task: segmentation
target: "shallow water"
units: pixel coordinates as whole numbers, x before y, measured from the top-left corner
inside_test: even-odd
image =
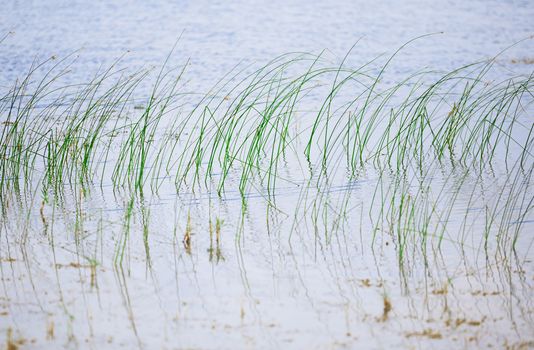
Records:
[[[90,187],[73,180],[57,198],[52,189],[44,190],[40,182],[46,169],[39,163],[31,183],[3,194],[0,257],[2,292],[0,296],[0,343],[22,348],[166,348],[171,349],[300,348],[527,348],[534,347],[532,230],[534,226],[531,154],[519,168],[520,152],[514,143],[506,153],[499,147],[492,167],[481,169],[427,160],[402,174],[369,166],[348,178],[341,145],[332,151],[325,176],[320,170],[320,160],[308,166],[301,157],[312,122],[304,116],[320,108],[324,92],[320,86],[302,99],[291,129],[297,135],[278,166],[275,190],[265,175],[270,163],[259,164],[243,196],[240,192],[241,170],[230,171],[220,198],[216,192],[223,170],[216,168],[206,187],[189,182],[176,191],[173,173],[161,173],[157,193],[148,184],[142,194],[113,186],[110,169]],[[253,70],[277,56],[289,52],[325,52],[325,61],[338,65],[352,45],[359,40],[345,64],[355,68],[385,53],[368,71],[375,74],[390,54],[409,40],[426,33],[445,32],[417,40],[397,55],[384,78],[386,86],[420,70],[443,72],[493,56],[503,49],[531,35],[534,6],[529,2],[445,1],[438,4],[415,1],[399,4],[342,1],[328,4],[304,2],[152,2],[115,4],[53,1],[44,3],[9,2],[0,15],[0,32],[14,31],[0,45],[0,86],[7,89],[28,70],[34,59],[56,55],[59,59],[81,48],[62,84],[86,82],[129,50],[117,66],[132,72],[141,67],[161,66],[179,37],[168,66],[181,66],[190,58],[183,80],[185,92],[205,93],[238,63]],[[531,76],[534,40],[527,40],[501,54],[486,79],[496,82],[511,76]],[[518,122],[513,134],[515,141],[528,140],[533,108],[527,94]],[[199,101],[195,94],[163,117],[164,125],[182,117]],[[138,116],[152,84],[142,82],[128,115]],[[237,92],[219,92],[224,106],[232,104]],[[333,108],[341,107],[359,86],[355,83]],[[188,153],[187,142],[181,139],[174,153]],[[165,140],[167,128],[156,130],[156,141]],[[112,163],[120,151],[114,147],[107,162]],[[186,129],[193,135],[198,125]],[[311,150],[320,156],[320,146]]]
[[[483,347],[528,344],[532,322],[532,263],[529,252],[531,238],[525,233],[517,252],[511,256],[505,254],[485,255],[478,228],[468,228],[463,245],[454,231],[448,233],[439,250],[435,239],[423,245],[417,236],[411,238],[403,263],[399,265],[397,238],[386,232],[380,232],[373,244],[367,205],[361,200],[372,195],[373,179],[365,179],[351,186],[350,212],[340,220],[332,209],[327,216],[341,223],[313,222],[315,216],[303,213],[293,218],[282,212],[292,210],[297,198],[291,194],[281,197],[278,210],[268,208],[261,199],[251,199],[245,215],[231,198],[194,201],[168,196],[146,203],[133,202],[132,219],[127,219],[128,198],[120,208],[121,198],[85,197],[78,202],[79,218],[72,208],[74,204],[56,208],[44,207],[42,217],[36,209],[30,218],[11,219],[3,228],[3,246],[11,260],[2,259],[2,274],[5,296],[2,305],[4,311],[3,322],[34,347],[99,347],[107,344],[114,347],[220,348],[251,347],[332,348],[362,346],[373,348],[434,346],[440,348],[479,346]],[[209,216],[224,219],[219,245],[209,234]],[[120,240],[127,231],[130,235],[122,264],[112,263]],[[182,241],[188,217],[192,228],[191,244],[188,249]],[[148,245],[143,240],[142,232],[148,232]],[[462,213],[461,199],[454,208]],[[487,250],[495,253],[494,241]]]

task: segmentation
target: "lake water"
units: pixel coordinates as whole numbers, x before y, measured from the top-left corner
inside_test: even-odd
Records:
[[[11,349],[85,348],[210,349],[498,348],[525,349],[534,347],[533,165],[534,5],[531,1],[444,1],[432,2],[294,1],[242,2],[194,1],[92,2],[56,1],[6,1],[0,16],[0,67],[0,119],[2,123],[2,215],[0,231],[0,344]],[[105,120],[89,164],[89,182],[85,179],[83,155],[97,120]],[[158,86],[155,103],[150,98],[161,66],[168,73]],[[42,79],[47,81],[57,79],[38,94],[43,98],[29,104]],[[31,74],[30,84],[18,91],[30,69],[54,56]],[[112,72],[92,94],[99,78],[113,64]],[[134,73],[144,69],[151,71],[136,83]],[[12,130],[24,130],[18,144]],[[335,95],[331,88],[342,80],[344,84]],[[481,61],[449,76],[448,72]],[[184,72],[173,91],[172,80]],[[390,60],[396,50],[416,37]]]

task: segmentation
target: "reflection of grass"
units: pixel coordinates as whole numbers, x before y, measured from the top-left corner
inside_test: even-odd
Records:
[[[209,225],[210,244],[208,249],[209,257],[210,262],[214,260],[214,258],[216,262],[224,261],[224,257],[222,254],[220,238],[221,229],[223,222],[223,220],[216,216],[215,223],[215,246],[213,243],[213,225],[210,218]]]
[[[129,238],[132,218],[134,206],[135,197],[133,195],[128,201],[126,205],[124,216],[123,229],[121,235],[121,237],[117,243],[115,256],[114,263],[117,264],[122,264],[124,257]]]
[[[191,254],[191,236],[192,232],[191,219],[190,213],[188,211],[186,226],[183,239],[182,241],[186,252],[187,254]]]

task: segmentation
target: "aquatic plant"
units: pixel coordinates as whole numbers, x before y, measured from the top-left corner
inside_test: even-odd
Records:
[[[393,236],[398,249],[399,262],[403,262],[409,241],[415,236],[423,248],[428,237],[437,237],[440,243],[448,235],[446,223],[456,202],[465,190],[464,183],[498,167],[506,179],[497,195],[497,200],[484,198],[485,242],[492,236],[511,249],[516,245],[522,224],[528,218],[533,206],[531,179],[533,158],[532,90],[533,74],[497,78],[493,74],[496,58],[463,66],[451,71],[417,70],[396,81],[388,77],[388,68],[408,43],[387,58],[378,57],[356,68],[348,67],[349,52],[338,65],[330,63],[325,54],[293,53],[277,57],[259,68],[237,67],[221,79],[205,94],[189,93],[183,80],[188,62],[177,68],[169,68],[171,54],[158,71],[147,70],[131,73],[118,68],[120,60],[85,83],[63,83],[73,62],[71,56],[60,60],[54,57],[31,66],[26,75],[0,94],[0,113],[2,125],[0,148],[0,200],[4,212],[15,194],[41,192],[43,205],[52,197],[60,200],[66,191],[84,194],[94,187],[111,186],[114,190],[130,193],[125,212],[123,234],[116,247],[115,263],[123,262],[135,197],[142,198],[147,189],[156,194],[164,183],[173,182],[178,194],[186,189],[216,194],[223,198],[227,190],[239,192],[245,213],[248,196],[258,193],[275,209],[281,183],[302,189],[295,207],[311,216],[316,232],[320,221],[324,227],[323,234],[328,242],[350,211],[351,182],[357,182],[363,172],[373,172],[378,179],[369,209],[374,238],[379,231]],[[443,176],[443,186],[437,192],[431,178],[444,170],[459,176]],[[191,226],[189,220],[182,240],[186,251],[191,251]],[[148,258],[148,221],[142,213],[145,248]],[[470,202],[477,201],[476,186],[470,186]],[[329,194],[339,187],[345,194],[334,199]],[[148,97],[139,97],[145,90],[155,73]],[[216,241],[219,248],[220,221],[215,222]],[[470,215],[466,214],[462,226],[465,233]]]

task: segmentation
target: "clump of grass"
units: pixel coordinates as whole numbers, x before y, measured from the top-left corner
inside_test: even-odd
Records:
[[[329,194],[334,183],[351,181],[367,170],[377,171],[381,180],[386,173],[396,173],[393,186],[377,187],[370,207],[379,207],[378,215],[373,214],[374,234],[383,231],[393,235],[399,252],[399,262],[404,261],[409,240],[415,231],[424,244],[431,235],[443,239],[447,233],[445,224],[467,178],[483,174],[495,165],[504,165],[509,187],[499,197],[505,205],[488,204],[485,240],[489,239],[491,230],[498,226],[498,241],[515,246],[522,225],[533,207],[529,196],[534,140],[531,120],[533,75],[515,76],[499,80],[489,79],[496,59],[463,66],[448,72],[417,70],[402,77],[388,75],[389,68],[406,44],[387,58],[378,57],[356,68],[348,66],[350,51],[339,64],[330,63],[324,54],[286,54],[274,59],[257,69],[236,68],[219,80],[206,95],[183,92],[186,64],[176,69],[169,68],[170,55],[156,75],[147,97],[138,98],[140,86],[145,86],[153,73],[149,69],[129,74],[114,64],[85,83],[70,85],[61,84],[73,62],[69,57],[62,60],[54,58],[32,65],[25,76],[0,94],[0,112],[2,127],[0,138],[0,199],[4,210],[12,194],[30,190],[39,185],[46,202],[50,194],[60,199],[66,188],[84,195],[94,185],[111,184],[116,191],[124,189],[131,192],[131,199],[126,206],[123,238],[116,248],[116,263],[123,260],[135,195],[142,196],[148,185],[156,193],[164,179],[172,178],[178,194],[184,187],[217,192],[222,198],[229,184],[240,193],[244,207],[250,191],[265,192],[265,199],[273,206],[281,183],[300,184],[318,191],[309,209],[317,224],[321,215],[325,230],[338,230],[350,198],[350,191],[338,199],[342,208],[337,219],[329,221],[327,213],[333,206]],[[451,195],[447,196],[445,184],[435,199],[430,196],[430,186],[414,186],[410,181],[423,183],[436,169],[463,169],[465,174]],[[183,242],[187,252],[191,251],[191,229],[189,215]],[[222,221],[216,220],[214,231],[210,221],[210,243],[214,234],[218,248]],[[299,174],[282,175],[289,158]],[[510,238],[508,227],[515,219],[514,238]],[[148,256],[148,228],[145,224],[144,239]],[[299,200],[304,206],[311,192],[306,192]],[[439,205],[444,200],[450,207]]]
[[[116,253],[114,261],[115,265],[122,265],[127,245],[129,241],[134,205],[135,198],[133,195],[126,204],[125,209],[123,223],[123,228],[121,237],[117,243]]]
[[[465,66],[439,76],[438,72],[417,72],[398,82],[382,86],[381,81],[397,51],[380,68],[378,74],[370,73],[374,60],[356,69],[345,67],[345,59],[337,68],[321,67],[324,61],[321,55],[283,55],[239,81],[239,72],[211,89],[225,97],[207,94],[185,118],[171,117],[184,93],[178,92],[185,65],[173,76],[174,69],[166,69],[167,61],[157,75],[151,92],[142,111],[132,102],[136,88],[150,75],[147,71],[127,76],[111,67],[74,91],[69,87],[53,87],[66,74],[70,63],[63,61],[53,64],[48,73],[36,83],[32,80],[36,70],[51,63],[47,61],[31,69],[26,77],[0,98],[0,111],[8,117],[3,122],[1,152],[3,192],[10,184],[19,189],[21,174],[25,184],[31,183],[40,159],[43,164],[45,189],[51,188],[58,192],[64,184],[85,188],[100,174],[100,183],[106,181],[106,165],[113,162],[111,180],[116,188],[127,186],[137,192],[142,192],[148,178],[156,189],[162,174],[175,172],[176,186],[189,182],[199,185],[202,172],[205,184],[218,173],[217,191],[221,196],[230,172],[240,169],[239,190],[244,197],[254,177],[264,181],[269,195],[275,192],[281,162],[288,152],[306,161],[314,169],[314,153],[321,169],[327,172],[339,167],[340,156],[346,159],[345,168],[354,175],[360,167],[372,165],[382,168],[386,166],[398,172],[404,172],[412,163],[422,169],[428,161],[451,162],[481,169],[491,164],[497,153],[512,163],[519,155],[523,168],[532,157],[532,125],[523,124],[525,108],[531,101],[532,77],[511,78],[498,83],[485,83],[484,78],[493,66],[493,60]],[[309,119],[298,118],[306,105],[318,105],[316,116]],[[299,151],[294,144],[299,139],[307,140],[305,148]],[[298,125],[303,130],[294,134],[289,130]],[[131,110],[137,111],[138,117],[131,120]],[[302,69],[303,73],[293,76],[286,72],[297,72]],[[436,77],[435,82],[424,82],[430,77]],[[318,82],[332,80],[331,86]],[[37,110],[38,103],[46,107]],[[166,126],[160,124],[170,119]]]

